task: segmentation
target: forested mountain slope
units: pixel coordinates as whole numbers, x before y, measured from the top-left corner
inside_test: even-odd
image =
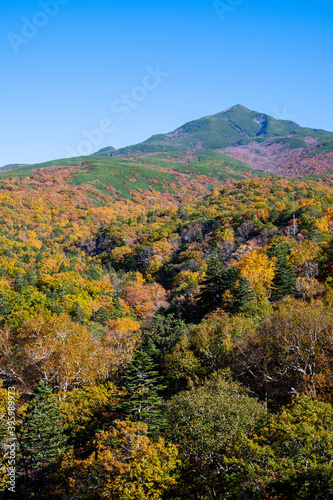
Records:
[[[296,181],[273,177],[240,180],[204,187],[195,176],[189,185],[180,183],[172,189],[158,191],[154,182],[136,191],[124,187],[125,198],[100,183],[88,182],[91,164],[12,172],[3,177],[0,198],[0,375],[5,387],[14,387],[17,399],[18,483],[33,498],[80,498],[84,488],[90,498],[150,498],[235,498],[240,494],[266,499],[275,490],[285,499],[294,490],[307,499],[308,483],[319,489],[316,498],[331,495],[329,458],[331,454],[333,339],[333,271],[332,267],[333,189],[320,183]],[[45,427],[44,435],[34,435],[39,413]],[[0,390],[2,413],[6,414],[7,389]],[[129,440],[134,443],[129,463],[123,452]],[[37,454],[52,438],[55,444]],[[311,462],[305,466],[302,457],[311,454]],[[292,449],[295,438],[298,442],[297,458]],[[2,436],[8,431],[2,419]],[[1,477],[5,488],[6,468]],[[261,464],[269,459],[269,470]],[[293,401],[294,394],[305,394]]]
[[[153,500],[174,499],[312,499],[332,498],[333,414],[333,190],[328,172],[313,155],[315,181],[309,172],[302,178],[279,176],[250,168],[247,164],[212,148],[171,152],[140,153],[124,156],[92,156],[24,166],[0,174],[0,421],[1,452],[0,491],[7,498]],[[15,450],[16,494],[8,488],[14,473],[11,455]],[[15,430],[10,423],[15,413]]]

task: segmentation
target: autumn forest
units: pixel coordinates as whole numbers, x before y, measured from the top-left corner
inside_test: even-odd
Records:
[[[113,158],[97,156],[51,165],[24,167],[0,173],[0,435],[1,439],[0,498],[152,500],[271,499],[333,499],[333,188],[329,178],[284,177],[257,170],[221,153],[209,150],[183,153],[138,154]],[[15,449],[16,489],[10,490],[11,450]],[[15,408],[15,433],[9,438],[8,418]]]

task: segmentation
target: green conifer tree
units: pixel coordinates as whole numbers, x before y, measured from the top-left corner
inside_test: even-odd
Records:
[[[22,291],[27,285],[25,275],[21,273],[19,273],[15,276],[14,283],[14,287],[16,291]]]
[[[234,300],[231,312],[236,313],[248,304],[253,301],[254,297],[254,293],[249,284],[249,282],[246,277],[240,277],[235,286],[233,290]]]
[[[40,495],[47,481],[51,467],[59,463],[60,456],[66,449],[67,435],[59,411],[58,402],[50,389],[41,381],[33,394],[23,418],[17,427],[17,436],[19,456],[18,457],[18,470],[22,480],[22,485],[24,493],[23,498],[27,497],[29,491],[39,492]]]
[[[230,266],[226,269],[223,260],[222,253],[218,252],[210,258],[208,262],[207,277],[204,283],[204,288],[200,300],[199,307],[204,314],[220,306],[224,292],[230,289],[233,294],[233,290],[236,285],[239,278],[238,270],[234,266]]]
[[[188,328],[184,320],[177,318],[175,314],[173,313],[165,315],[162,313],[157,313],[144,335],[144,342],[143,349],[157,366],[159,365],[166,354],[169,354],[179,339],[181,335],[188,333]]]
[[[8,303],[9,302],[7,298],[3,295],[5,294],[0,293],[0,316],[6,317],[9,313],[10,315],[11,309]]]
[[[117,405],[116,409],[123,412],[134,421],[138,421],[148,425],[148,429],[150,434],[158,433],[164,426],[164,419],[162,415],[162,410],[163,400],[158,394],[166,388],[162,383],[162,379],[158,374],[150,358],[143,350],[139,350],[124,374],[121,380],[121,385],[125,388],[126,392],[122,402]]]
[[[281,238],[275,239],[268,252],[268,257],[276,257],[275,268],[275,275],[273,281],[274,288],[271,297],[273,301],[279,300],[288,295],[293,295],[295,290],[296,276],[295,269],[288,262],[287,257],[290,251],[289,243]]]

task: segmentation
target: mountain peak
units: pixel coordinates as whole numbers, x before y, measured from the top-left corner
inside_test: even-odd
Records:
[[[216,114],[208,116],[186,123],[175,130],[165,134],[157,134],[139,144],[116,150],[106,148],[96,154],[115,156],[139,153],[169,152],[207,149],[219,150],[232,146],[244,146],[255,141],[259,141],[282,138],[287,139],[293,148],[306,147],[304,137],[316,142],[321,138],[332,138],[333,134],[325,131],[316,131],[308,128],[304,129],[294,122],[276,119],[270,115],[251,110],[240,104],[237,104]]]
[[[241,110],[250,111],[249,109],[244,106],[240,104],[237,104],[225,110],[224,112],[232,110]]]

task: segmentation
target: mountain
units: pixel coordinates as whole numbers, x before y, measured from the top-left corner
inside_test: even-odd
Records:
[[[104,148],[94,154],[101,156],[121,156],[145,153],[209,150],[217,150],[247,164],[252,168],[282,175],[324,175],[332,169],[333,155],[333,133],[323,130],[303,127],[292,121],[276,119],[266,114],[250,110],[241,105],[236,105],[220,113],[189,122],[169,133],[156,135],[141,143],[116,150],[112,148]],[[312,161],[316,156],[316,162]]]
[[[261,142],[266,139],[280,137],[289,137],[294,139],[293,146],[297,143],[305,147],[304,138],[309,137],[323,140],[333,138],[333,133],[322,130],[316,130],[308,128],[303,128],[293,121],[279,120],[265,114],[250,110],[241,105],[237,105],[220,113],[189,122],[169,133],[156,135],[141,143],[116,150],[105,148],[94,154],[112,156],[137,153],[141,152],[174,151],[205,149],[219,149],[237,145],[246,145],[252,141]]]
[[[155,185],[160,189],[175,190],[185,182],[192,183],[201,176],[203,185],[212,187],[214,183],[263,175],[265,173],[294,177],[304,177],[332,182],[333,174],[333,133],[322,130],[304,128],[292,121],[278,120],[268,115],[250,110],[239,104],[220,113],[189,122],[170,133],[155,135],[143,143],[121,149],[105,148],[90,156],[65,159],[34,165],[8,165],[2,168],[0,178],[7,178],[9,171],[11,176],[25,178],[42,168],[60,168],[69,167],[70,173],[67,181],[77,185],[94,183],[103,192],[115,192],[118,196],[131,197],[133,192],[138,189],[146,190]]]
[[[17,409],[18,430],[25,459],[17,462],[16,487],[27,498],[79,498],[77,491],[88,491],[82,498],[144,499],[279,498],[271,492],[280,491],[282,498],[314,499],[333,499],[332,429],[333,425],[333,186],[305,179],[289,179],[257,171],[221,152],[231,148],[252,148],[253,139],[247,144],[229,146],[223,150],[202,149],[113,156],[85,156],[14,168],[0,175],[0,435],[10,434],[2,417]],[[296,151],[290,137],[268,136],[254,149],[279,147]],[[0,453],[0,499],[8,497],[6,461]],[[262,120],[255,137],[270,133],[270,122]],[[330,138],[321,147],[321,155],[330,154]],[[309,149],[316,147],[313,136],[304,136]],[[123,492],[130,471],[130,496]],[[242,435],[242,446],[236,446],[237,435]],[[143,411],[140,416],[135,407],[138,400]],[[275,156],[283,165],[282,151]],[[242,466],[224,469],[226,463]],[[269,450],[269,470],[264,458]],[[313,165],[318,166],[318,155],[313,157]],[[243,130],[253,124],[244,120]],[[156,395],[163,388],[163,400]]]

